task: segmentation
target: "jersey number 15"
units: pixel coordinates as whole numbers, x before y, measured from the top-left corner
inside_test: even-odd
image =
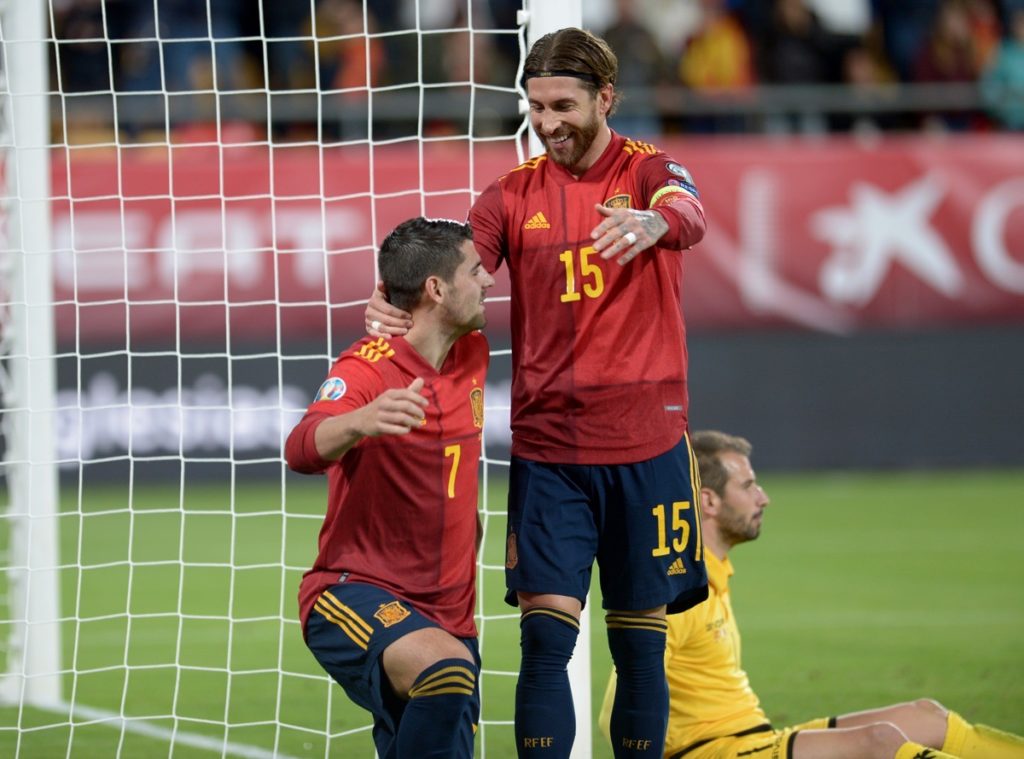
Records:
[[[588,298],[597,298],[602,294],[604,287],[603,274],[599,265],[590,261],[590,257],[596,253],[594,247],[588,246],[579,250],[579,266],[580,274],[579,278],[582,285],[582,293],[577,290],[576,264],[573,250],[566,250],[558,257],[564,263],[566,280],[565,292],[560,295],[561,303],[579,301],[584,293]]]

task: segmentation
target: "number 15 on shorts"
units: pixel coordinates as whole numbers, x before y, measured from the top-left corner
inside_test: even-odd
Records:
[[[682,554],[688,546],[691,530],[691,525],[688,517],[691,510],[691,503],[687,501],[676,501],[671,503],[671,512],[670,519],[664,504],[659,504],[652,508],[651,512],[657,523],[657,546],[653,548],[651,553],[653,557],[663,557],[673,553]],[[696,521],[696,536],[697,543],[695,555],[700,558],[700,532],[699,521]],[[693,514],[695,521],[700,518]]]

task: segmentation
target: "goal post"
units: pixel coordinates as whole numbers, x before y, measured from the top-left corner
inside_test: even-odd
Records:
[[[54,708],[62,702],[57,530],[56,392],[50,197],[49,126],[45,6],[42,0],[8,0],[0,6],[0,32],[3,48],[0,97],[3,162],[2,166],[4,261],[0,262],[5,300],[0,318],[0,392],[3,398],[4,477],[9,491],[7,556],[8,618],[6,664],[0,685],[0,699]]]

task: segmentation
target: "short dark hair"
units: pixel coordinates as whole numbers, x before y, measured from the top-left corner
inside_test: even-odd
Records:
[[[750,457],[752,450],[752,445],[747,439],[715,430],[703,430],[692,433],[690,439],[693,451],[698,460],[699,472],[702,487],[707,487],[719,495],[723,495],[725,486],[728,480],[728,474],[720,458],[720,453],[731,452]]]
[[[473,240],[470,225],[447,219],[430,219],[418,217],[400,223],[383,241],[378,256],[378,266],[389,302],[398,308],[410,312],[420,301],[425,281],[431,276],[438,276],[450,283],[462,259],[461,248],[465,240]]]
[[[605,85],[616,85],[618,70],[618,62],[615,54],[604,40],[588,31],[569,27],[542,36],[532,46],[524,62],[523,81],[540,76],[573,76],[579,79],[587,90],[594,96]],[[614,112],[621,98],[620,94],[616,91],[609,114]]]

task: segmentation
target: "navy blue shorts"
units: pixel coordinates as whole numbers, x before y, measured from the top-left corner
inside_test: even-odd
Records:
[[[413,606],[382,589],[365,583],[345,582],[330,587],[321,594],[309,616],[305,630],[306,643],[316,659],[332,678],[339,683],[352,701],[370,712],[374,719],[373,734],[378,756],[387,757],[396,736],[401,717],[407,702],[395,694],[384,673],[382,657],[384,651],[391,643],[408,634],[423,628],[439,628],[438,624],[419,613]],[[476,638],[462,638],[478,668],[481,662]],[[478,681],[472,709],[474,727],[479,721],[480,701]]]
[[[592,566],[596,557],[599,566],[604,609],[636,611],[667,605],[669,613],[681,612],[707,598],[707,577],[700,531],[699,506],[693,483],[700,483],[696,463],[685,435],[677,445],[665,453],[643,462],[620,465],[563,465],[534,462],[515,457],[511,459],[506,554],[506,601],[515,607],[517,592],[559,594],[585,601],[590,586]]]

